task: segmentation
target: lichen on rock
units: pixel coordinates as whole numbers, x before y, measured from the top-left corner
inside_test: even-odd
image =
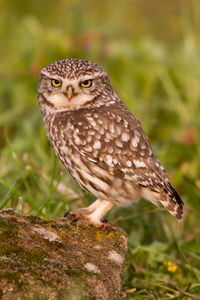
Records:
[[[70,217],[66,219],[58,219],[47,221],[41,220],[40,218],[19,214],[10,209],[0,211],[0,299],[4,300],[11,299],[23,299],[27,300],[36,299],[68,299],[72,300],[87,299],[93,299],[112,300],[125,299],[125,293],[122,291],[121,278],[125,256],[127,249],[127,237],[123,230],[119,227],[111,225],[109,231],[102,229],[98,229],[92,226],[79,225],[72,223]]]

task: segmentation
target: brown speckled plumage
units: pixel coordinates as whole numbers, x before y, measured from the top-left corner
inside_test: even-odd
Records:
[[[40,83],[38,90],[38,96],[49,138],[57,155],[74,179],[85,189],[96,196],[98,200],[87,209],[80,209],[78,212],[87,216],[89,222],[100,227],[102,215],[114,204],[127,205],[143,197],[155,204],[161,203],[170,213],[178,219],[182,218],[183,201],[173,188],[166,173],[153,152],[146,135],[139,122],[120,100],[113,91],[106,72],[99,66],[88,61],[68,59],[56,62],[48,66],[41,71]],[[70,84],[77,95],[69,102],[63,94]],[[58,89],[51,86],[50,82],[54,77],[62,81],[62,86]],[[82,88],[80,83],[86,80],[92,80],[91,88]]]

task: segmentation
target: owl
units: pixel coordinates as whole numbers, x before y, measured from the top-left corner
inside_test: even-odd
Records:
[[[74,179],[79,185],[98,199],[88,207],[77,209],[72,212],[76,215],[83,216],[86,222],[97,227],[103,226],[102,220],[107,211],[115,204],[119,206],[127,206],[143,197],[157,206],[160,204],[180,221],[183,215],[183,202],[178,194],[172,186],[164,169],[155,155],[149,143],[148,139],[137,118],[127,108],[112,89],[107,73],[103,68],[92,62],[79,59],[64,59],[51,64],[41,70],[38,89],[38,98],[48,136],[57,156]]]

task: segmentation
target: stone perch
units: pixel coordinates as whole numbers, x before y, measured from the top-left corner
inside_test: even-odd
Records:
[[[98,229],[92,226],[87,227],[82,224],[78,225],[69,218],[46,221],[36,217],[19,214],[10,209],[5,209],[0,212],[0,300],[6,300],[19,299],[28,300],[35,299],[40,300],[53,299],[66,300],[98,299],[105,300],[115,300],[126,299],[126,296],[122,289],[122,282],[121,278],[127,246],[127,237],[123,230],[119,227],[111,225],[109,231]]]

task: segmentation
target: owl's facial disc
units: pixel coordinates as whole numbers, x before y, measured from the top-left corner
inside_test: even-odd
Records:
[[[101,106],[103,102],[107,102],[110,97],[113,93],[107,74],[104,69],[94,63],[88,61],[75,59],[67,59],[65,60],[58,61],[49,65],[45,68],[41,70],[40,79],[38,90],[39,99],[41,106],[55,111],[77,109],[90,103],[94,100],[99,102]]]
[[[48,84],[48,88],[44,95],[50,104],[55,110],[72,109],[76,108],[92,100],[95,96],[93,89],[95,86],[93,82],[93,78],[90,76],[84,76],[79,79],[58,78],[60,77],[54,75],[54,79],[48,75],[46,78],[46,84]]]

